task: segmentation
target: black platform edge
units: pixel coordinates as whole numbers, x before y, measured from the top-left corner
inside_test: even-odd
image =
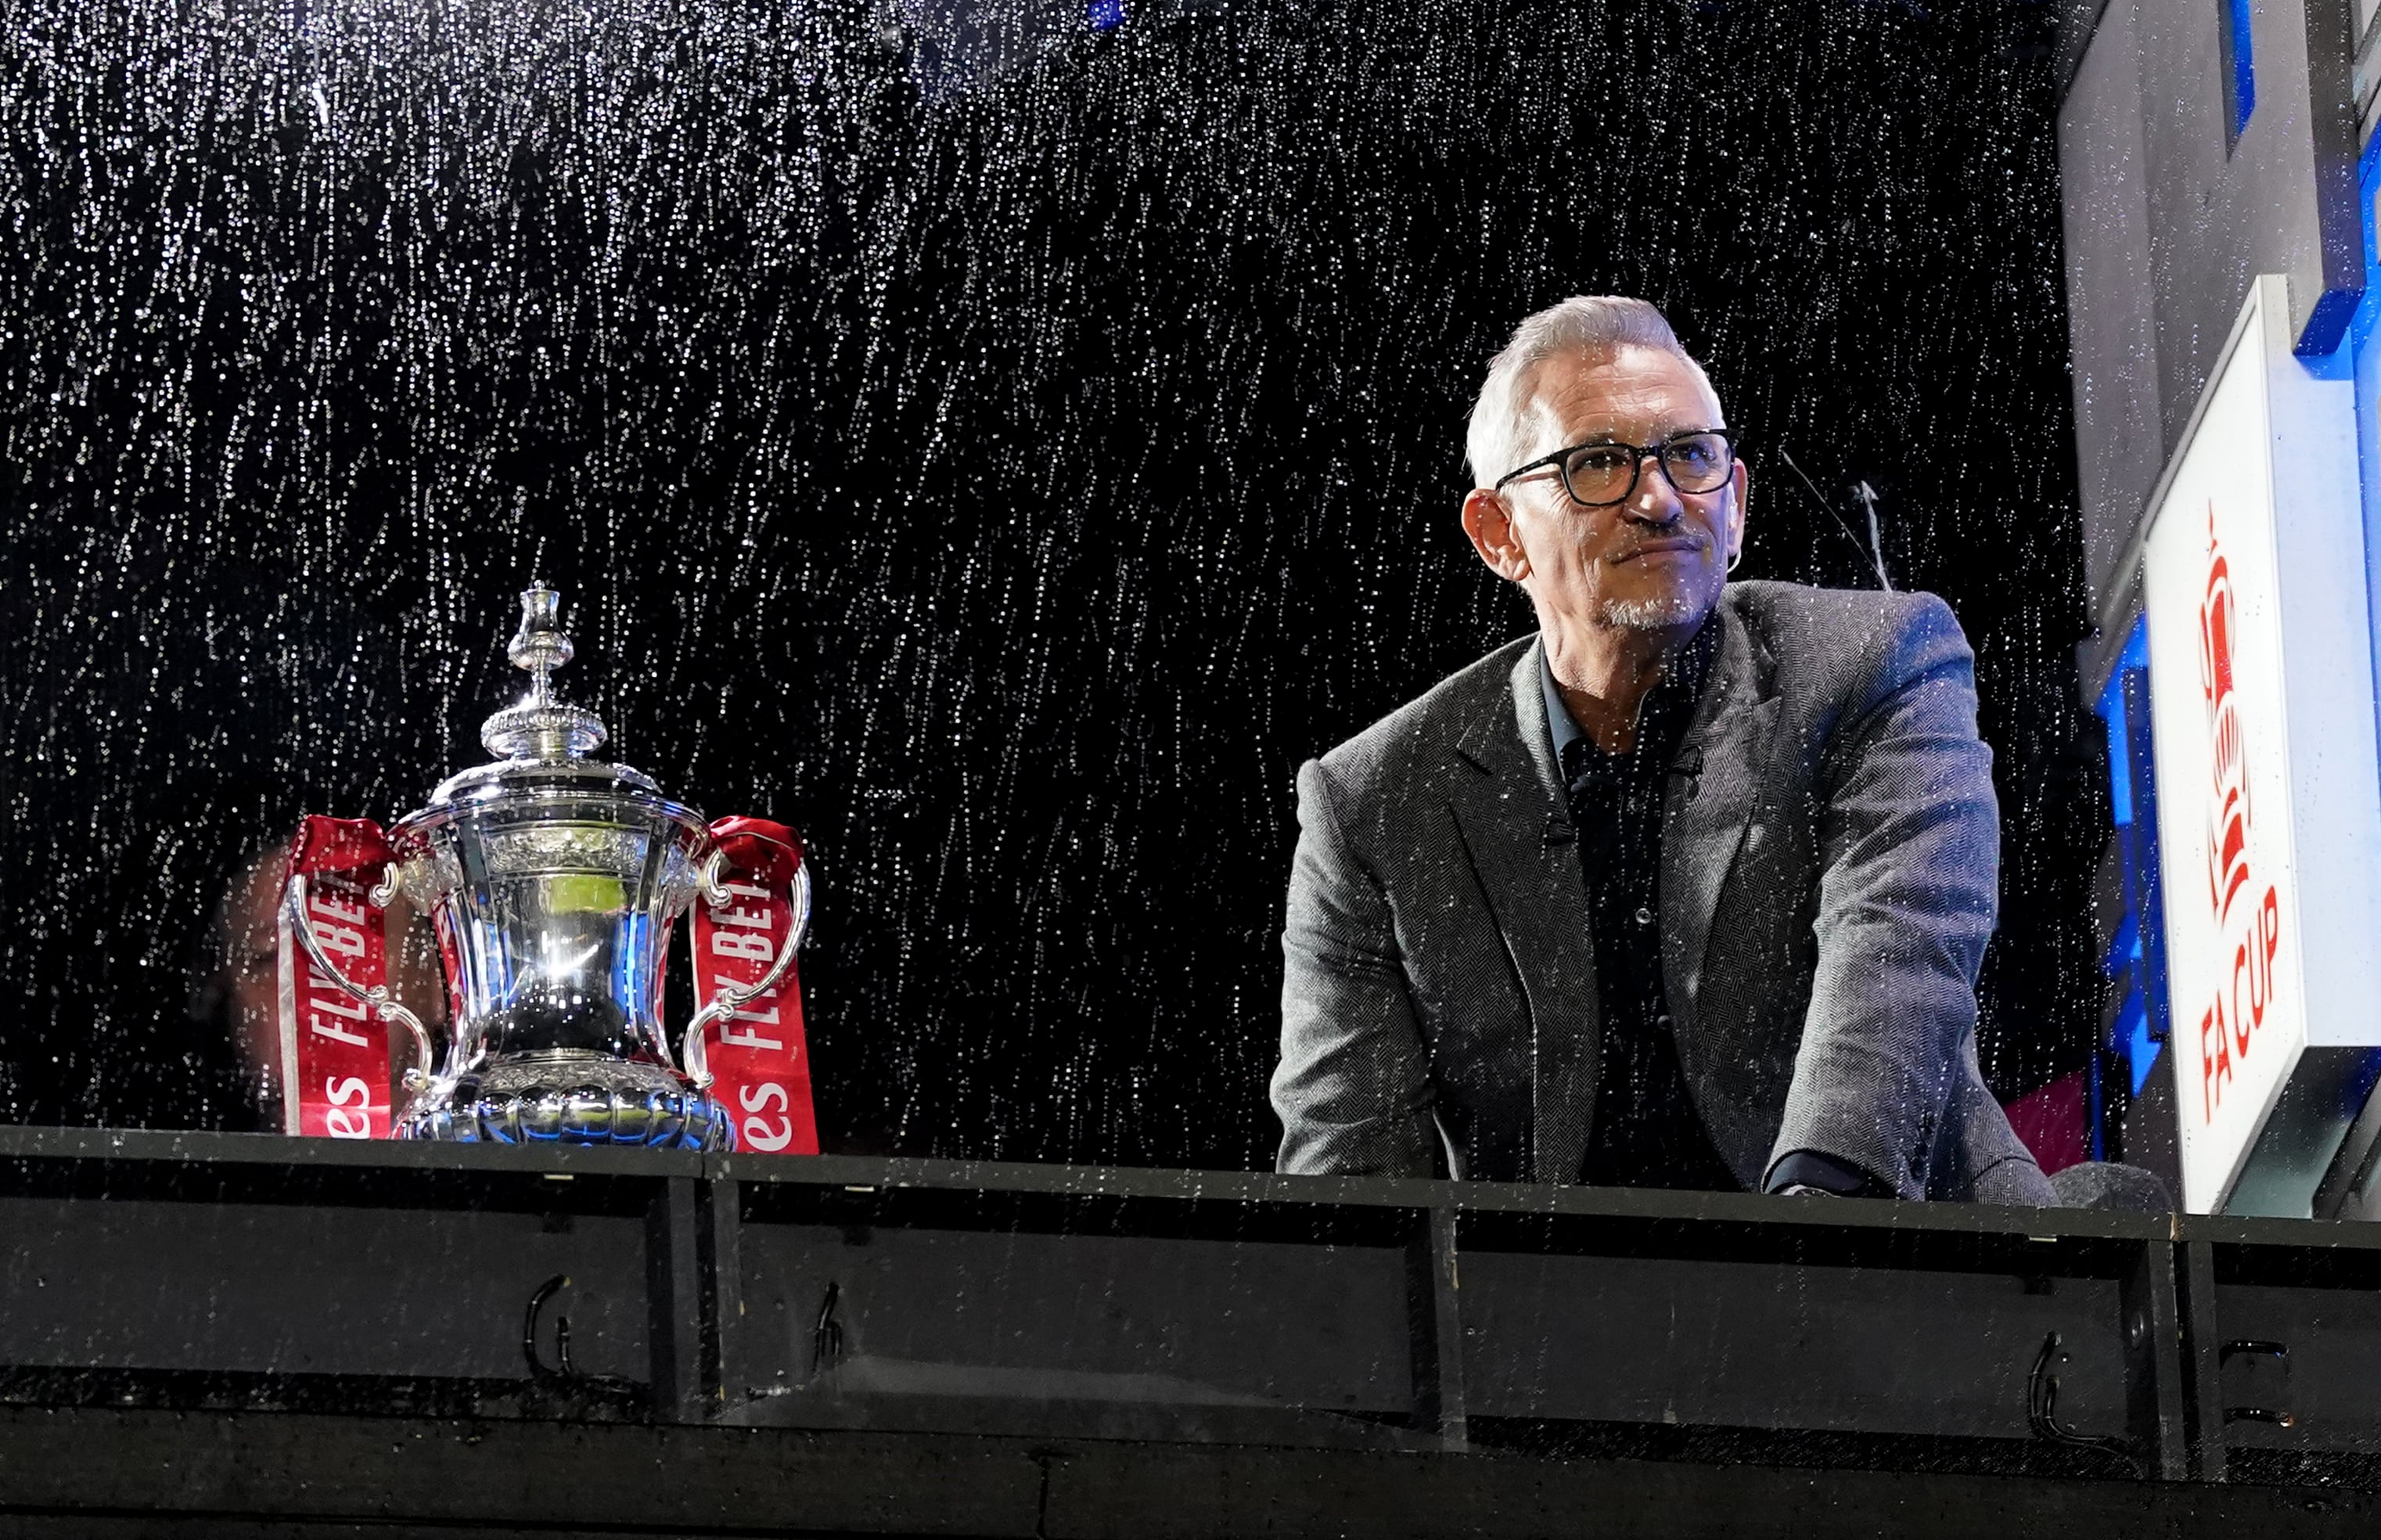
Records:
[[[2013,1534],[2084,1533],[2101,1540],[2254,1533],[2267,1536],[2367,1536],[2381,1527],[2381,1496],[2285,1486],[2145,1485],[2133,1481],[1898,1471],[1828,1471],[1765,1464],[1086,1441],[901,1434],[277,1416],[271,1418],[0,1408],[0,1523],[10,1535],[101,1540],[140,1535],[373,1536],[933,1534],[1134,1540],[1252,1534],[1473,1535],[1726,1536],[1738,1540],[1809,1535],[1926,1535],[1932,1540],[2006,1540]]]

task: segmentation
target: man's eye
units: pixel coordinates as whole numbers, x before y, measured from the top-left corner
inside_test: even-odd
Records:
[[[1626,450],[1616,446],[1599,446],[1575,451],[1571,463],[1575,469],[1594,471],[1606,471],[1627,467],[1631,458]]]

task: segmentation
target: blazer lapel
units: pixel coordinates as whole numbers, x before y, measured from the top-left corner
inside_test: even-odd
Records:
[[[1666,799],[1661,881],[1665,976],[1670,1008],[1683,1029],[1695,1021],[1703,966],[1720,892],[1742,843],[1772,748],[1778,706],[1777,697],[1760,698],[1757,663],[1747,634],[1731,612],[1722,607],[1722,642],[1707,685],[1672,764],[1677,768]]]
[[[1532,643],[1515,665],[1509,691],[1476,720],[1456,747],[1474,774],[1458,774],[1450,801],[1461,838],[1521,984],[1532,1022],[1532,1153],[1536,1180],[1577,1181],[1593,1118],[1599,1014],[1584,886],[1566,792],[1554,762],[1540,680],[1540,643]]]

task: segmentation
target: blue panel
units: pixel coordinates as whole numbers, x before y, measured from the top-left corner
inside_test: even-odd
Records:
[[[2116,1049],[2128,1061],[2131,1094],[2139,1097],[2158,1056],[2159,1045],[2151,1038],[2147,1015],[2141,994],[2137,990],[2128,996],[2114,1025],[2112,1033]]]
[[[2122,683],[2128,669],[2146,667],[2146,626],[2137,623],[2115,665],[2094,710],[2103,720],[2107,738],[2112,800],[2113,821],[2120,829],[2134,820]]]
[[[1113,31],[1120,27],[1126,18],[1126,11],[1123,0],[1087,0],[1087,21],[1092,30],[1104,32]]]
[[[2095,706],[2106,730],[2115,834],[2122,866],[2122,913],[2113,926],[2104,971],[2120,997],[2107,1048],[2126,1058],[2130,1089],[2138,1096],[2156,1062],[2169,1031],[2160,863],[2156,825],[2155,778],[2149,713],[2146,621],[2136,619]],[[2104,1138],[2095,1105],[2094,1148]]]
[[[2255,94],[2252,33],[2252,0],[2223,0],[2223,60],[2228,96],[2228,150],[2244,130],[2254,106]]]
[[[2120,835],[2128,906],[2136,918],[2140,941],[2138,969],[2147,1010],[2149,1040],[2160,1044],[2169,1037],[2171,1019],[2163,914],[2162,864],[2157,825],[2156,791],[2148,671],[2146,665],[2121,668],[2128,768],[2132,789],[2133,820]],[[2146,623],[2138,620],[2126,654],[2146,647]]]

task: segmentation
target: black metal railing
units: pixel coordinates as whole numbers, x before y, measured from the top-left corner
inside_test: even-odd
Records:
[[[2324,1492],[2323,1515],[2363,1514],[2381,1460],[2381,1227],[1763,1197],[874,1159],[393,1144],[89,1130],[0,1130],[0,1511],[353,1516],[622,1528],[728,1523],[812,1458],[878,1495],[826,1524],[815,1483],[760,1526],[959,1530],[987,1502],[986,1534],[1102,1489],[1130,1509],[1159,1495],[1217,1532],[1246,1521],[1202,1505],[1235,1489],[1272,1522],[1304,1502],[1328,1528],[1374,1502],[1383,1533],[1410,1532],[1440,1485],[1526,1530],[1562,1483],[1600,1480],[1598,1501],[1664,1469],[1740,1495],[1786,1471],[1853,1484],[1879,1471],[2023,1497],[2120,1483],[2154,1507],[2213,1491]],[[280,1439],[303,1480],[240,1464]],[[619,1507],[629,1470],[669,1495]],[[77,1459],[27,1459],[44,1438],[72,1439]]]

